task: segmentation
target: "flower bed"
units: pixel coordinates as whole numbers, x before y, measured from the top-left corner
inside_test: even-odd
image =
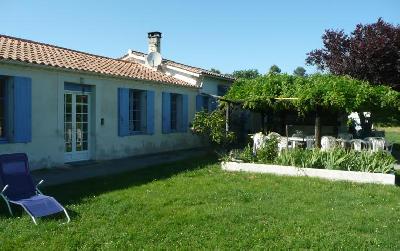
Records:
[[[324,179],[339,181],[348,181],[362,183],[370,183],[390,185],[395,185],[396,178],[394,174],[373,173],[367,172],[350,171],[336,170],[323,169],[307,168],[302,168],[290,166],[284,166],[268,164],[247,163],[229,162],[222,162],[221,166],[223,170],[232,171],[239,171],[259,173],[266,173],[279,175],[294,176],[301,176],[316,177]]]
[[[393,174],[396,161],[393,156],[385,152],[378,152],[362,151],[358,152],[351,150],[345,150],[340,148],[336,148],[324,151],[317,149],[312,150],[302,149],[294,149],[284,150],[278,154],[274,141],[270,146],[268,141],[267,144],[262,148],[258,150],[256,154],[254,154],[250,146],[246,147],[242,150],[234,150],[223,160],[227,161],[238,160],[247,163],[274,164],[284,166],[291,166],[304,168],[323,169],[364,172]]]

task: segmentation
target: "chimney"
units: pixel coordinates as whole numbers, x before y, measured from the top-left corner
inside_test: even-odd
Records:
[[[161,53],[161,38],[162,33],[160,32],[149,32],[148,35],[148,53],[155,52]]]

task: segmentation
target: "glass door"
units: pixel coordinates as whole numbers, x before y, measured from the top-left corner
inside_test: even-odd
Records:
[[[89,106],[90,102],[89,101],[90,97],[89,94],[82,93],[66,92],[64,95],[64,130],[65,152],[65,162],[79,161],[86,160],[90,159],[89,148],[89,114]]]

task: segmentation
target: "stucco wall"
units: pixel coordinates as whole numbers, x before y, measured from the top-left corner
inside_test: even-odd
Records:
[[[176,70],[176,68],[168,66],[165,66],[163,69],[166,74],[189,83],[195,86],[197,86],[198,85],[199,77],[195,75],[188,72],[186,72],[182,70]]]
[[[125,80],[101,77],[89,74],[72,73],[38,68],[0,64],[0,75],[19,76],[31,77],[32,81],[32,142],[24,144],[6,143],[0,145],[0,153],[26,152],[30,159],[32,169],[64,165],[64,82],[83,83],[92,86],[91,101],[91,110],[90,147],[92,159],[109,159],[121,157],[190,148],[201,146],[200,140],[190,132],[165,134],[161,134],[161,96],[163,91],[187,94],[189,98],[189,121],[193,120],[195,109],[195,97],[199,90],[195,89],[143,81]],[[155,135],[138,135],[123,137],[118,136],[118,87],[143,89],[155,91]],[[104,118],[104,126],[99,122]]]
[[[218,85],[222,85],[229,86],[230,84],[230,82],[225,80],[207,77],[204,77],[201,87],[201,92],[204,93],[210,94],[217,95],[218,91]]]

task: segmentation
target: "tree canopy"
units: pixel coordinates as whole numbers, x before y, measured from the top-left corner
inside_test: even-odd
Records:
[[[306,69],[303,67],[300,66],[298,67],[293,71],[293,75],[298,76],[305,76],[306,74]]]
[[[342,112],[365,111],[376,112],[395,115],[400,113],[400,93],[386,86],[374,86],[365,81],[357,80],[347,76],[341,76],[322,74],[316,74],[305,77],[297,76],[293,76],[286,74],[271,74],[253,79],[239,79],[234,83],[225,97],[228,100],[242,102],[244,108],[257,111],[264,111],[268,109],[281,110],[289,109],[298,111],[301,115],[319,108]],[[295,99],[282,100],[275,98],[297,98]]]
[[[277,74],[281,73],[281,69],[276,65],[275,64],[273,65],[269,68],[268,74]]]
[[[213,68],[211,68],[210,71],[211,72],[219,74],[221,74],[221,71],[217,69]]]
[[[249,69],[245,70],[237,70],[232,73],[232,76],[236,79],[242,78],[247,79],[252,79],[256,78],[260,76],[260,74],[257,69]]]
[[[372,84],[383,84],[388,85],[400,91],[400,25],[396,26],[385,22],[380,18],[376,23],[364,25],[358,24],[355,29],[351,34],[345,34],[343,30],[326,30],[322,37],[324,48],[314,50],[307,54],[306,64],[310,65],[315,65],[322,70],[328,70],[330,73],[338,75],[348,75],[357,79],[369,81]]]

